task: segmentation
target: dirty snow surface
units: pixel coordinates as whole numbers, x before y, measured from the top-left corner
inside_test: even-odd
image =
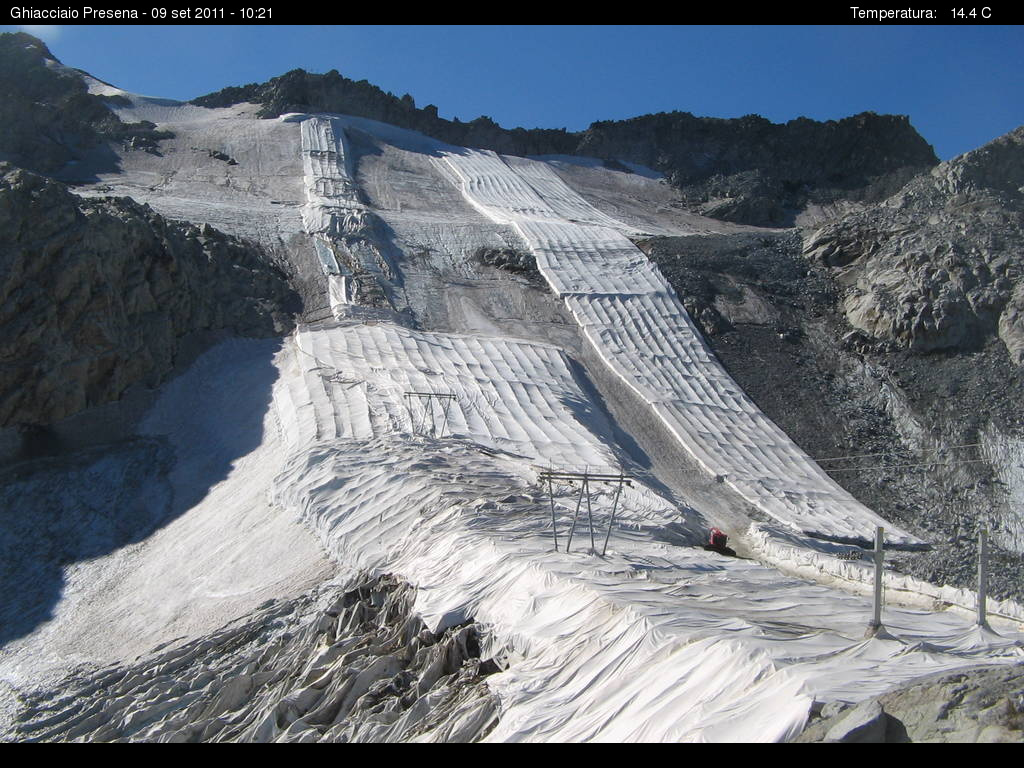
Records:
[[[226,342],[211,349],[160,395],[139,436],[175,448],[159,483],[138,483],[137,496],[172,506],[168,520],[138,543],[63,568],[63,588],[48,616],[2,648],[0,725],[6,738],[173,740],[240,738],[257,740],[780,741],[798,735],[815,705],[859,701],[926,673],[1024,660],[1020,619],[977,627],[969,615],[911,595],[883,610],[884,633],[864,635],[872,610],[856,568],[833,557],[867,544],[881,525],[891,546],[922,545],[841,490],[752,404],[712,356],[669,285],[628,237],[653,231],[684,235],[727,226],[675,213],[654,174],[607,169],[596,161],[512,158],[455,147],[372,121],[335,115],[295,115],[259,122],[250,105],[214,111],[134,96],[124,119],[148,119],[177,133],[160,155],[125,153],[123,174],[103,179],[86,194],[133,193],[167,216],[198,219],[280,249],[321,293],[323,311],[280,342]],[[330,591],[356,574],[376,574],[410,587],[367,588],[365,608]],[[481,248],[525,254],[536,263],[536,279],[479,263]],[[702,550],[709,525],[728,525],[743,559]],[[543,479],[548,469],[631,478],[627,485]],[[19,485],[20,497],[44,499],[46,490]],[[207,156],[207,148],[237,159],[237,167]],[[396,618],[399,603],[421,622]]]

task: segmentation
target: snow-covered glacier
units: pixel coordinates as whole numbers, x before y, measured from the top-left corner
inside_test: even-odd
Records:
[[[976,626],[969,615],[905,597],[884,609],[885,632],[865,637],[872,603],[855,588],[860,566],[834,559],[884,526],[890,546],[924,544],[852,498],[766,418],[717,363],[667,281],[629,238],[654,227],[683,236],[696,231],[692,216],[638,220],[630,191],[655,180],[596,167],[605,206],[572,188],[556,159],[515,158],[447,145],[405,130],[343,115],[293,115],[262,122],[247,107],[209,110],[130,96],[125,118],[148,119],[175,131],[164,157],[125,155],[123,170],[83,193],[128,192],[169,216],[188,216],[251,237],[284,254],[330,314],[310,317],[276,347],[222,342],[160,393],[145,424],[146,435],[174,440],[182,457],[202,435],[228,435],[206,457],[225,466],[171,525],[133,551],[69,569],[67,594],[49,622],[2,651],[0,677],[13,690],[34,690],[7,730],[21,735],[190,740],[231,732],[209,722],[246,722],[245,738],[297,741],[335,738],[354,711],[365,711],[368,738],[437,739],[452,734],[495,741],[781,741],[799,734],[813,708],[831,700],[858,701],[928,672],[1021,661],[1023,612],[1007,603],[997,630]],[[403,674],[389,655],[359,668],[325,594],[357,574],[398,579],[411,586],[407,606],[433,637],[453,637],[470,620],[481,627],[479,657],[501,662],[479,685],[496,702],[490,710],[479,697],[423,696],[408,708],[360,709],[355,699],[383,691]],[[46,639],[104,620],[104,632],[123,633],[139,622],[123,609],[147,587],[102,590],[88,577],[131,564],[183,585],[206,576],[195,568],[236,547],[248,547],[252,565],[224,565],[220,588],[244,572],[275,575],[277,587],[202,615],[210,596],[198,592],[187,613],[140,608],[150,627],[144,641],[115,651],[46,647]],[[201,391],[206,402],[227,403],[256,362],[266,368],[248,439],[229,444],[243,422],[229,407],[208,407],[183,427],[172,417]],[[474,261],[480,248],[506,248],[532,255],[544,285]],[[583,506],[579,483],[542,481],[547,469],[628,475],[630,487],[593,484]],[[203,175],[183,148],[216,144],[239,161]],[[731,525],[742,559],[702,550],[710,525]],[[405,728],[415,707],[445,714],[429,728]],[[54,675],[68,672],[72,697],[47,695]],[[187,559],[167,539],[174,531],[189,532]],[[306,643],[309,666],[289,677],[281,666],[307,663],[294,638]],[[175,687],[162,669],[189,669],[188,683]],[[775,566],[807,559],[800,578]],[[106,675],[89,677],[79,665],[108,665]],[[329,569],[310,550],[311,542],[332,561]],[[254,650],[241,654],[240,627]],[[231,192],[209,207],[220,185]],[[673,467],[675,451],[691,463]],[[564,544],[576,518],[572,550]]]

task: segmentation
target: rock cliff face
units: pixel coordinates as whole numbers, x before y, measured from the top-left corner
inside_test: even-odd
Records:
[[[737,119],[702,118],[683,112],[662,113],[625,120],[593,123],[586,131],[504,129],[486,116],[467,123],[440,118],[433,104],[418,110],[411,96],[396,97],[364,81],[354,82],[334,71],[321,75],[295,70],[265,83],[230,88],[193,100],[198,105],[217,108],[248,100],[262,105],[261,117],[274,117],[290,111],[343,112],[413,129],[455,145],[484,148],[512,155],[575,154],[639,163],[665,173],[695,211],[724,220],[777,227],[790,223],[798,210],[810,203],[828,203],[839,199],[878,200],[895,191],[914,175],[938,163],[931,147],[915,131],[906,117],[864,113],[838,121],[818,122],[803,118],[777,125],[755,115]]]
[[[291,324],[286,311],[292,296],[284,276],[248,245],[209,228],[169,222],[128,198],[83,199],[70,193],[64,185],[0,163],[0,339],[0,427],[50,424],[92,406],[115,400],[132,384],[156,385],[171,371],[184,340],[193,332],[225,329],[244,335],[264,336],[284,332]]]
[[[156,130],[152,123],[123,123],[105,104],[113,99],[91,95],[80,72],[63,66],[41,41],[24,33],[0,34],[0,127],[0,160],[11,162],[23,168],[50,175],[64,172],[73,177],[77,176],[74,166],[88,154],[97,166],[93,170],[117,170],[117,157],[106,145],[107,141],[120,141],[141,149],[153,149],[166,134]]]
[[[804,246],[805,256],[829,268],[844,289],[843,308],[850,324],[874,341],[922,351],[979,349],[992,337],[999,336],[1016,365],[1024,364],[1024,193],[1024,131],[1022,127],[980,148],[946,163],[913,180],[886,201],[849,214],[807,235]]]

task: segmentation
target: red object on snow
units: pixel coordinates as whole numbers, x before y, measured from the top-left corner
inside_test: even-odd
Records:
[[[710,534],[709,544],[714,547],[723,548],[726,546],[728,536],[717,528],[712,528]]]

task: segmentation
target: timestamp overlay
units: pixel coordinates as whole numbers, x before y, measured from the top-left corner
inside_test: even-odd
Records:
[[[135,6],[125,3],[125,7],[80,5],[15,5],[8,8],[6,19],[11,22],[118,23],[138,22],[145,23],[265,23],[294,21],[296,13],[294,9],[278,5],[247,6],[243,5],[155,5],[151,7]]]
[[[864,5],[853,4],[846,2],[817,3],[812,6],[777,3],[745,4],[741,7],[724,4],[699,4],[688,9],[684,20],[690,24],[751,24],[852,25],[1014,25],[1024,23],[1024,4],[999,1],[975,5],[931,4],[919,2],[893,2],[879,3],[870,0]],[[8,23],[55,22],[67,24],[224,24],[230,25],[297,24],[309,23],[309,15],[301,4],[285,3],[258,5],[133,5],[125,2],[121,8],[115,4],[101,6],[66,4],[55,5],[39,4],[13,5],[6,10],[6,18]],[[334,11],[322,7],[316,11],[319,22],[352,21],[353,14],[347,9]]]

